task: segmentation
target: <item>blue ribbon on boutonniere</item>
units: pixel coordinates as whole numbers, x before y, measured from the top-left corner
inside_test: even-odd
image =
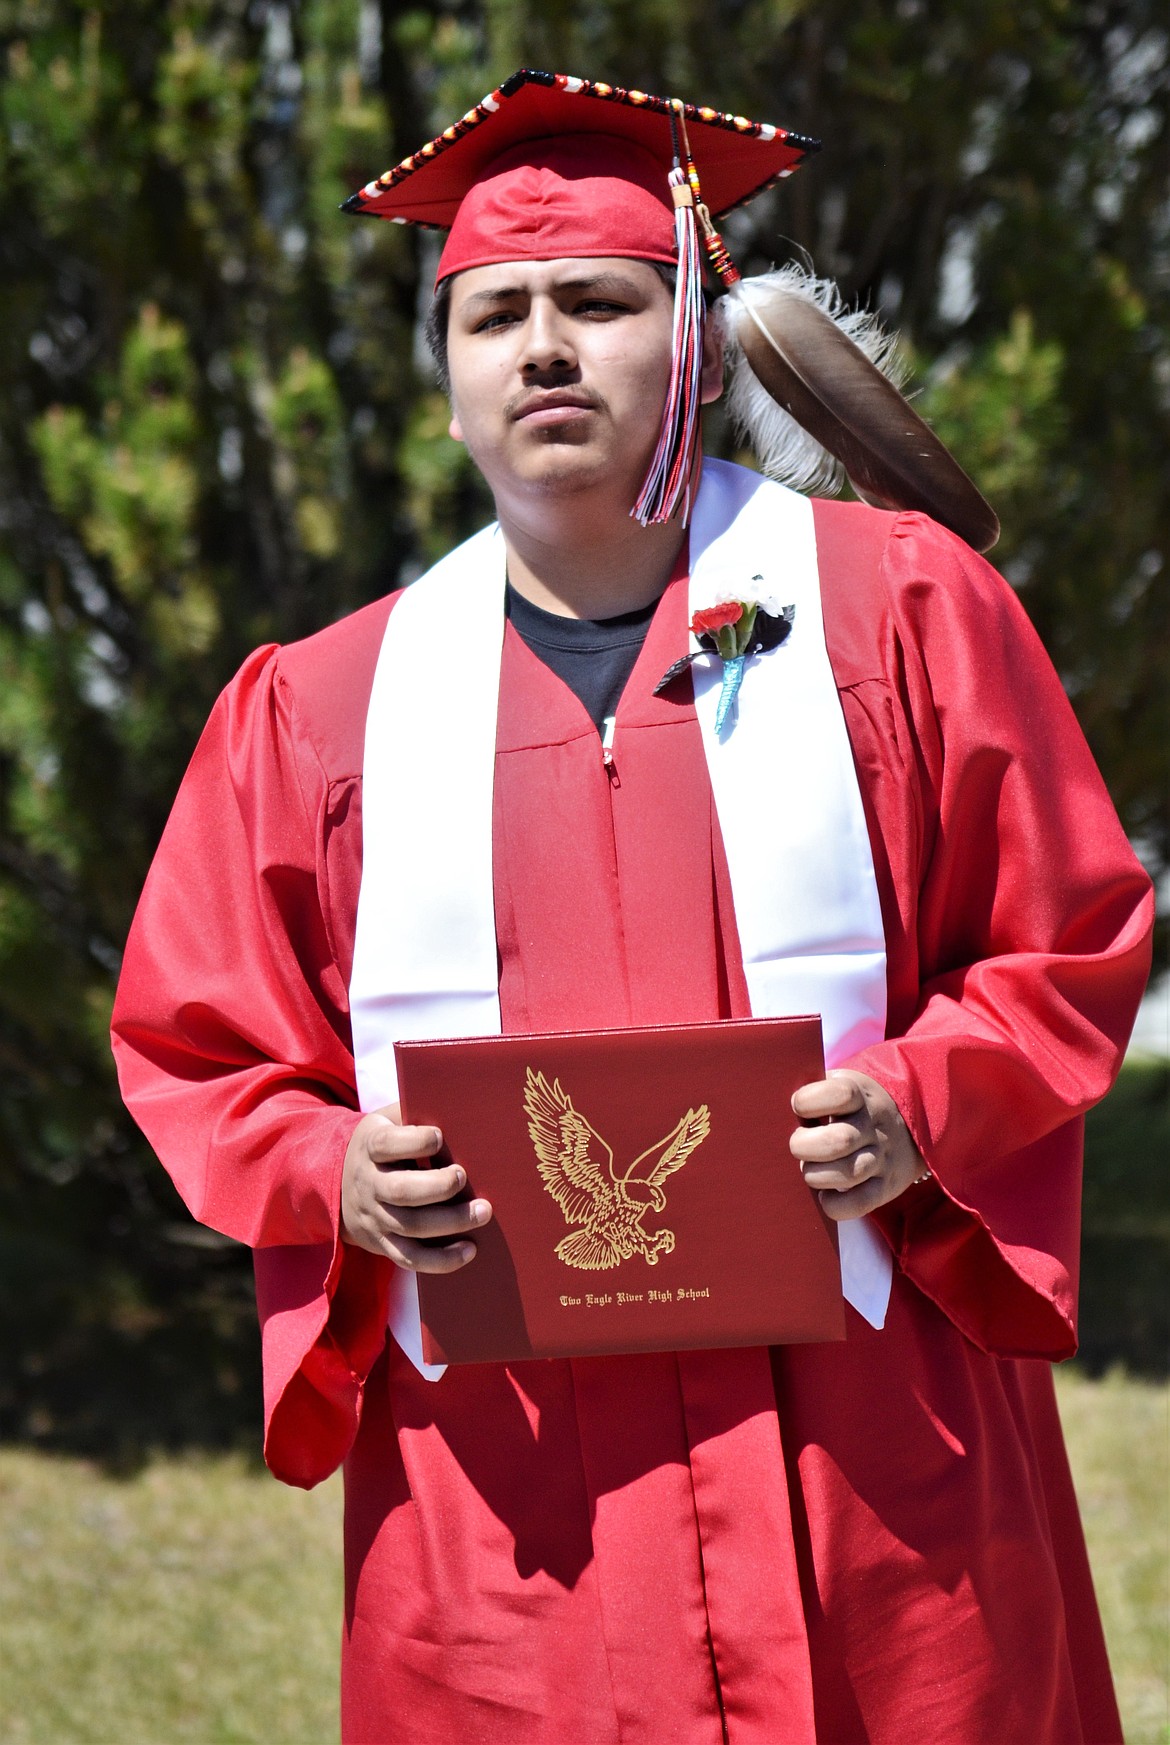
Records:
[[[722,684],[716,713],[715,732],[721,732],[738,695],[746,660],[756,654],[769,651],[783,643],[791,630],[795,612],[793,604],[780,608],[772,597],[726,595],[713,605],[694,612],[689,629],[699,644],[698,649],[672,664],[655,687],[656,695],[684,672],[701,653],[713,653],[723,661]],[[757,584],[763,579],[758,576],[751,579]]]

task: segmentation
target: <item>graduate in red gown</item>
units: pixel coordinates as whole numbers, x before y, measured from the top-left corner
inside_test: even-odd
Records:
[[[1050,665],[1011,590],[960,539],[920,513],[816,502],[814,521],[827,650],[865,810],[887,946],[887,1035],[802,1096],[794,1157],[832,1217],[872,1216],[895,1257],[889,1315],[879,1331],[852,1313],[843,1344],[460,1367],[427,1382],[385,1332],[393,1268],[473,1265],[477,1205],[451,1205],[455,1171],[404,1167],[438,1148],[436,1135],[357,1108],[348,1000],[361,873],[366,709],[394,595],[297,646],[257,651],[220,699],[180,792],[133,926],[114,1021],[125,1097],[198,1218],[253,1246],[265,1353],[266,1459],[281,1479],[311,1486],[345,1461],[346,1604],[342,1702],[346,1745],[418,1740],[591,1745],[695,1745],[928,1740],[934,1745],[1104,1745],[1121,1737],[1048,1367],[1074,1351],[1081,1119],[1115,1076],[1148,966],[1151,897]],[[492,844],[501,1023],[505,1033],[713,1019],[750,1011],[731,884],[689,680],[655,688],[688,647],[687,542],[681,513],[633,521],[627,513],[659,443],[658,407],[674,388],[678,309],[656,271],[674,250],[671,201],[602,154],[635,211],[599,217],[595,189],[580,208],[579,166],[541,162],[548,236],[533,217],[530,151],[505,140],[522,199],[490,177],[492,259],[452,255],[447,335],[456,425],[494,489],[518,598],[553,619],[648,624],[617,704],[612,763],[604,760],[595,715],[540,652],[522,607],[504,632],[496,738]],[[427,854],[402,817],[401,853]],[[702,391],[718,391],[710,345]]]

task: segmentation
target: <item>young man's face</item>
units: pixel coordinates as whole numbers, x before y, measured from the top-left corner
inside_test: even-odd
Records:
[[[660,275],[649,263],[618,258],[500,264],[467,270],[453,280],[448,335],[452,407],[451,435],[465,442],[499,502],[609,488],[628,507],[637,495],[656,444],[670,372],[674,298]],[[718,363],[705,376],[706,399],[719,392]]]

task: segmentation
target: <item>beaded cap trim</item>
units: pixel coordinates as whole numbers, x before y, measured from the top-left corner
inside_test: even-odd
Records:
[[[522,68],[438,136],[344,201],[340,210],[361,215],[376,201],[498,112],[511,96],[531,84],[658,113],[665,118],[681,115],[684,120],[724,129],[740,136],[784,143],[799,157],[796,162],[766,177],[739,200],[718,210],[716,217],[744,203],[793,173],[800,160],[818,150],[820,141],[774,126],[712,109],[606,83]],[[418,219],[393,216],[391,222],[415,224],[432,230],[447,227]],[[383,216],[375,210],[370,216]]]

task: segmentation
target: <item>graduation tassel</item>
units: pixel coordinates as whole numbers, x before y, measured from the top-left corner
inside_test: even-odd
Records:
[[[669,178],[674,205],[677,258],[671,372],[658,444],[632,514],[644,526],[668,521],[681,511],[684,525],[689,518],[701,463],[700,435],[700,402],[705,311],[702,290],[702,267],[696,218],[696,198],[691,179],[681,165],[677,155]]]

